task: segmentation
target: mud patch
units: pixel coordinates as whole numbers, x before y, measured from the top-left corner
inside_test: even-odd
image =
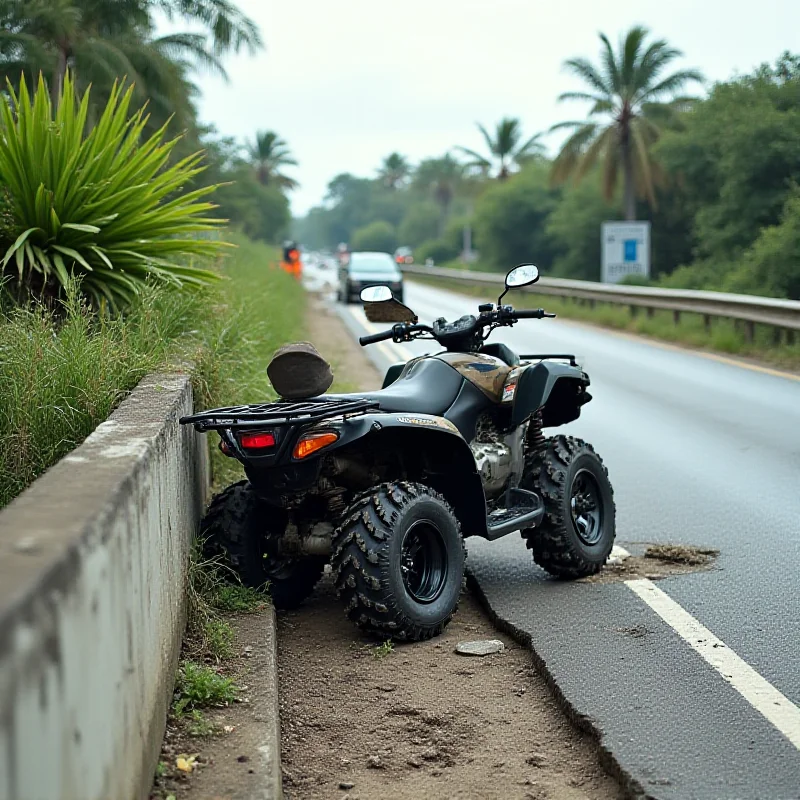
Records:
[[[708,564],[719,554],[718,550],[711,548],[703,548],[685,545],[663,544],[649,545],[644,555],[645,558],[663,562],[693,566],[703,566]]]
[[[616,558],[609,562],[599,574],[581,579],[577,582],[588,583],[608,583],[638,579],[657,580],[671,576],[712,569],[719,554],[718,550],[687,545],[665,544],[638,544],[626,545],[632,552],[626,557]]]

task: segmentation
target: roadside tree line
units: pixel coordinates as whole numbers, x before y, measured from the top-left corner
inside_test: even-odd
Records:
[[[702,288],[800,298],[800,56],[784,53],[775,63],[712,85],[701,99],[686,92],[703,80],[694,69],[670,69],[681,52],[634,26],[615,46],[602,34],[598,61],[574,57],[564,65],[584,86],[560,96],[560,101],[587,103],[588,114],[553,127],[571,131],[555,158],[546,157],[542,134],[524,135],[521,120],[506,117],[492,130],[479,126],[486,147],[479,151],[461,147],[413,166],[399,153],[389,154],[372,179],[342,173],[330,181],[326,202],[295,222],[295,235],[310,247],[330,247],[343,240],[360,249],[392,250],[398,246],[411,246],[419,262],[431,257],[439,264],[457,259],[462,251],[464,226],[469,226],[483,268],[502,269],[515,262],[534,260],[551,275],[592,280],[600,279],[600,223],[617,219],[649,219],[652,224],[654,282],[675,287]]]

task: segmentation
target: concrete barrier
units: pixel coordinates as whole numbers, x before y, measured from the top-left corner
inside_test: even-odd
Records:
[[[0,799],[5,800],[125,800],[148,796],[164,730],[185,619],[184,586],[190,543],[207,496],[208,458],[205,444],[189,426],[180,426],[177,418],[192,411],[191,383],[186,375],[149,376],[83,444],[59,462],[0,513]]]

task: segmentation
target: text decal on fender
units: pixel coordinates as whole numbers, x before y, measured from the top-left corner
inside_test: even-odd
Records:
[[[451,422],[443,418],[399,416],[396,418],[402,423],[419,425],[433,427],[438,427],[453,431],[457,431],[456,426]]]

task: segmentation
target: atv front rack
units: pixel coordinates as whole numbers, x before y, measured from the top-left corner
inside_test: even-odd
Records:
[[[348,415],[362,414],[378,408],[378,403],[361,398],[336,399],[322,397],[298,401],[279,401],[268,403],[220,408],[200,412],[180,419],[180,424],[193,424],[196,430],[202,432],[213,429],[242,429],[260,427],[266,425],[305,424],[332,417]]]

